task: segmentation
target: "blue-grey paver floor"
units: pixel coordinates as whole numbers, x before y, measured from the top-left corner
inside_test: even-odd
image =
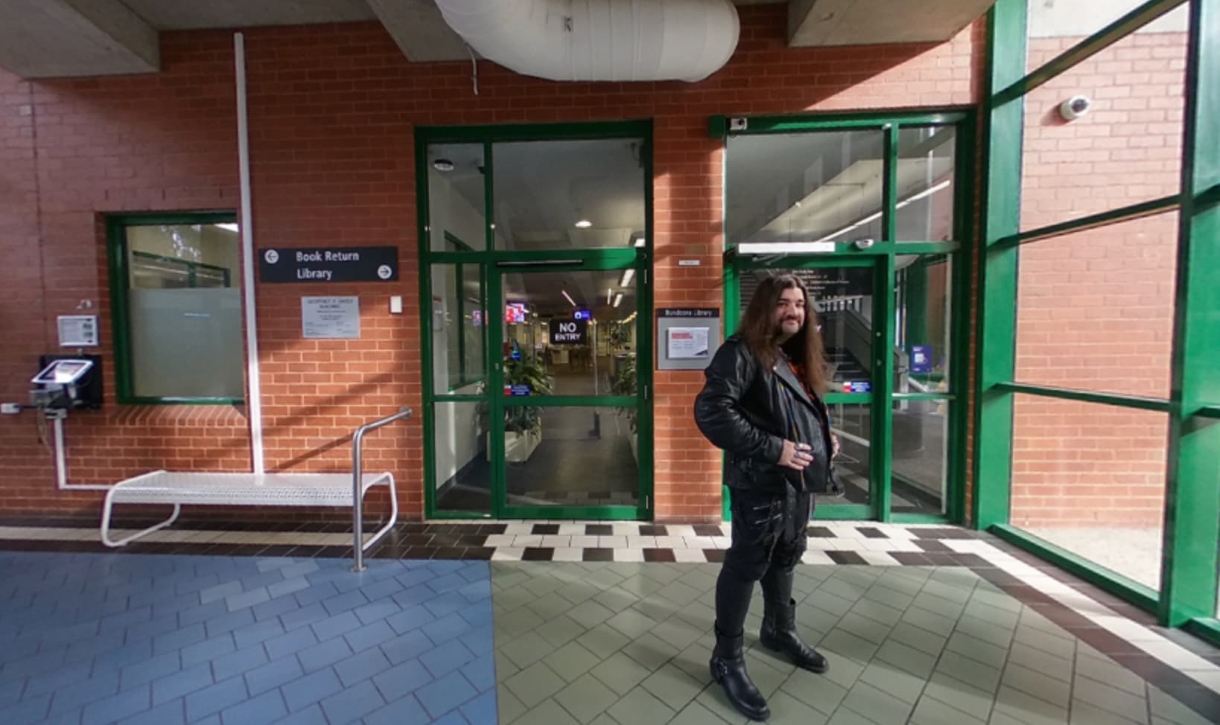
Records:
[[[352,574],[348,559],[317,559],[0,552],[0,724],[108,725],[213,725],[434,723],[480,725],[497,722],[491,589],[486,561],[370,560],[367,572]]]

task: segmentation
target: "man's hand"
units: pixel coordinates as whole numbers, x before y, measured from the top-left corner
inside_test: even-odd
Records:
[[[793,469],[793,470],[802,471],[813,462],[813,456],[808,445],[804,444],[800,444],[785,440],[783,443],[782,453],[779,461],[779,465]]]
[[[841,452],[841,448],[840,441],[837,435],[832,435],[832,448],[833,446],[832,458],[837,458]]]

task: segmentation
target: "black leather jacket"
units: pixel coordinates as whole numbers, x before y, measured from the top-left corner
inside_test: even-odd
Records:
[[[706,383],[695,402],[695,420],[701,432],[714,445],[727,452],[725,484],[734,489],[771,490],[782,493],[788,483],[800,491],[825,492],[831,477],[831,441],[826,407],[818,395],[811,396],[789,366],[783,362],[772,369],[765,369],[741,338],[733,335],[721,346],[705,373]],[[801,473],[778,465],[784,440],[810,444],[814,462]]]

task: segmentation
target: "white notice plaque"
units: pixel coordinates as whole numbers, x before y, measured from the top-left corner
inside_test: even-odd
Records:
[[[59,343],[61,347],[90,347],[99,346],[97,317],[88,315],[57,316]]]
[[[303,338],[308,339],[360,339],[360,329],[359,299],[355,296],[328,296],[326,297],[302,297],[302,316]]]
[[[702,359],[709,357],[708,332],[708,327],[672,327],[667,330],[668,354],[668,359]]]

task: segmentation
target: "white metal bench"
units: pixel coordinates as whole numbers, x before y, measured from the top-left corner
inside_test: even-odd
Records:
[[[363,474],[361,457],[363,436],[367,432],[410,416],[411,410],[404,408],[399,413],[361,427],[353,436],[353,473],[216,473],[155,471],[119,482],[108,491],[104,501],[101,524],[101,541],[109,547],[119,547],[174,524],[185,505],[305,507],[352,507],[353,525],[355,570],[363,570],[363,553],[369,550],[396,524],[399,511],[394,478],[391,473]],[[111,538],[112,514],[115,504],[154,505],[173,505],[173,514],[164,521],[118,540]],[[363,541],[363,499],[368,490],[379,485],[388,486],[392,508],[390,518],[368,541]]]

